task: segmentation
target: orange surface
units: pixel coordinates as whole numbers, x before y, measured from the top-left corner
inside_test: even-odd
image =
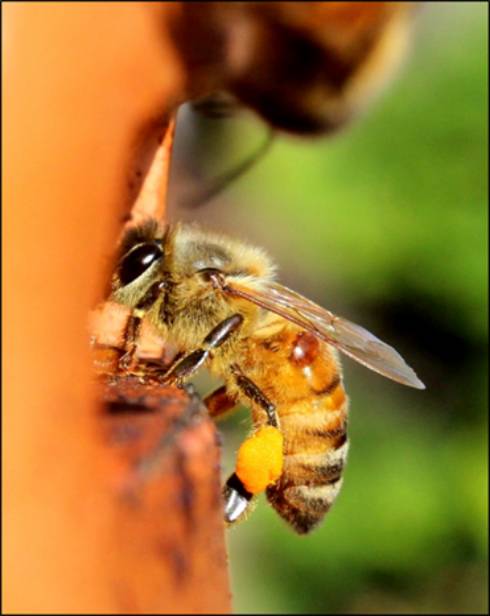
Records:
[[[152,503],[135,517],[122,510],[108,479],[114,464],[114,453],[100,437],[86,329],[88,311],[102,295],[112,248],[134,193],[132,160],[142,140],[175,97],[182,94],[179,65],[167,45],[162,26],[167,11],[178,10],[178,4],[148,7],[145,3],[7,3],[3,5],[3,197],[3,308],[4,312],[3,343],[3,480],[4,525],[3,529],[4,599],[3,610],[10,613],[213,611],[230,610],[224,562],[215,573],[208,563],[224,557],[223,537],[217,529],[218,544],[196,566],[202,574],[201,588],[175,590],[177,582],[161,563],[169,556],[164,544],[157,559],[148,540],[153,531]],[[216,454],[191,437],[190,450],[199,443],[208,453],[196,453],[198,464]],[[213,511],[217,515],[220,501],[217,497]],[[211,578],[206,592],[204,573]]]

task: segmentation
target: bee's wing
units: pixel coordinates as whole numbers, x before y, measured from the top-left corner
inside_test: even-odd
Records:
[[[226,285],[223,290],[228,294],[245,299],[267,310],[275,313],[287,320],[312,333],[320,339],[332,345],[367,367],[397,382],[419,389],[425,389],[425,385],[418,378],[414,371],[404,360],[398,352],[365,329],[324,309],[297,293],[275,282],[267,282],[259,289],[233,283]]]

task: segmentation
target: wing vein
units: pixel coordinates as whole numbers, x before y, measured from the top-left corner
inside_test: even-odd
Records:
[[[251,286],[245,287],[236,283],[228,283],[221,288],[227,294],[247,300],[264,309],[274,313],[313,334],[323,341],[335,347],[358,362],[388,378],[408,386],[420,389],[426,388],[414,371],[396,350],[376,337],[366,329],[332,313],[277,282],[265,282],[260,290]]]

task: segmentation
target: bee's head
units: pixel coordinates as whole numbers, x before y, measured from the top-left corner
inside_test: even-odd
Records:
[[[120,244],[119,256],[112,280],[111,300],[145,312],[154,323],[168,325],[173,323],[182,324],[176,328],[202,338],[219,320],[228,317],[231,310],[236,310],[225,293],[220,293],[216,283],[217,277],[223,285],[227,281],[238,279],[241,283],[254,285],[273,276],[274,267],[263,251],[238,241],[203,231],[194,226],[182,225],[164,228],[152,221],[128,231]],[[240,309],[255,314],[257,308],[248,303]]]
[[[112,290],[111,299],[132,307],[139,307],[145,300],[149,300],[148,295],[153,288],[153,295],[164,290],[164,278],[163,274],[165,270],[167,235],[158,225],[155,221],[151,220],[142,225],[129,229],[121,241],[117,263],[112,279]]]

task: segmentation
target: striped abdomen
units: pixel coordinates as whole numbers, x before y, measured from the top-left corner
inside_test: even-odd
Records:
[[[309,333],[294,331],[294,338],[288,328],[289,354],[282,370],[283,388],[276,407],[284,440],[284,470],[278,482],[267,489],[267,498],[276,511],[299,533],[307,533],[319,524],[333,503],[341,487],[342,473],[346,458],[348,445],[346,433],[348,401],[341,380],[340,365],[335,351],[328,345],[319,341]]]

